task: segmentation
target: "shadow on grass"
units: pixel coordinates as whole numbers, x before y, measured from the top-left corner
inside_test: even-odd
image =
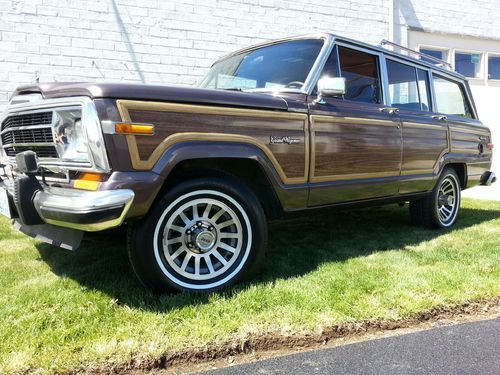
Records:
[[[372,253],[415,245],[432,239],[449,232],[444,230],[429,230],[411,226],[407,208],[403,209],[396,206],[343,212],[326,212],[312,217],[304,217],[271,223],[269,230],[270,235],[268,249],[260,274],[249,282],[240,284],[220,294],[229,297],[236,294],[253,284],[268,283],[275,280],[303,275],[315,270],[320,265],[327,262],[342,262],[350,258],[366,256]],[[162,312],[187,305],[205,304],[211,295],[185,293],[172,295],[156,296],[145,290],[137,280],[128,262],[124,232],[120,231],[102,238],[97,237],[84,243],[77,252],[71,253],[40,242],[36,245],[42,258],[51,268],[55,274],[73,279],[87,289],[100,291],[107,294],[121,303],[133,307]],[[500,211],[462,208],[457,223],[451,231],[455,231],[500,217]]]

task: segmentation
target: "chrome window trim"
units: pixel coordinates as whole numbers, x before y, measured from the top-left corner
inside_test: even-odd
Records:
[[[105,148],[104,139],[99,118],[93,101],[88,97],[65,97],[67,98],[46,99],[41,101],[31,102],[26,102],[8,105],[6,109],[0,118],[0,125],[9,115],[20,115],[32,113],[44,112],[50,109],[54,110],[60,108],[81,106],[82,116],[82,121],[85,130],[89,159],[89,163],[67,161],[63,161],[59,158],[39,158],[39,165],[43,167],[55,167],[64,170],[70,169],[72,170],[101,172],[106,173],[110,171],[110,166]],[[15,164],[15,157],[9,157],[3,153],[3,146],[0,139],[0,144],[2,152],[2,161],[6,161],[10,164]],[[54,117],[50,126],[53,128],[54,122]]]

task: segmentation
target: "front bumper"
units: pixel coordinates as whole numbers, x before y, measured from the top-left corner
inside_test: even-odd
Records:
[[[22,224],[29,225],[46,223],[61,227],[76,229],[82,231],[100,231],[116,227],[122,224],[134,198],[134,192],[129,189],[122,189],[99,191],[88,191],[58,187],[43,187],[35,181],[21,184],[12,179],[0,181],[0,186],[7,190],[12,201],[11,205],[16,211],[13,216],[19,218]],[[38,214],[39,218],[34,219],[34,212]]]
[[[33,200],[36,209],[39,215],[45,222],[53,225],[87,231],[99,231],[116,227],[122,224],[127,213],[134,199],[134,191],[126,189],[103,191],[84,191],[64,188],[50,187],[36,193]]]

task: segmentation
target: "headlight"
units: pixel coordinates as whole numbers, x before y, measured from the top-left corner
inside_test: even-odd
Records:
[[[64,161],[90,163],[90,159],[86,142],[87,137],[82,122],[82,113],[80,108],[63,108],[55,111],[54,113],[56,117],[54,124],[54,132],[57,152],[61,160]]]

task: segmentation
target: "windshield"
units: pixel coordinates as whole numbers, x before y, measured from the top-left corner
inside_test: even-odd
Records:
[[[199,86],[204,88],[223,89],[244,90],[267,89],[301,89],[324,43],[322,39],[306,39],[280,43],[249,51],[229,57],[214,64]]]

